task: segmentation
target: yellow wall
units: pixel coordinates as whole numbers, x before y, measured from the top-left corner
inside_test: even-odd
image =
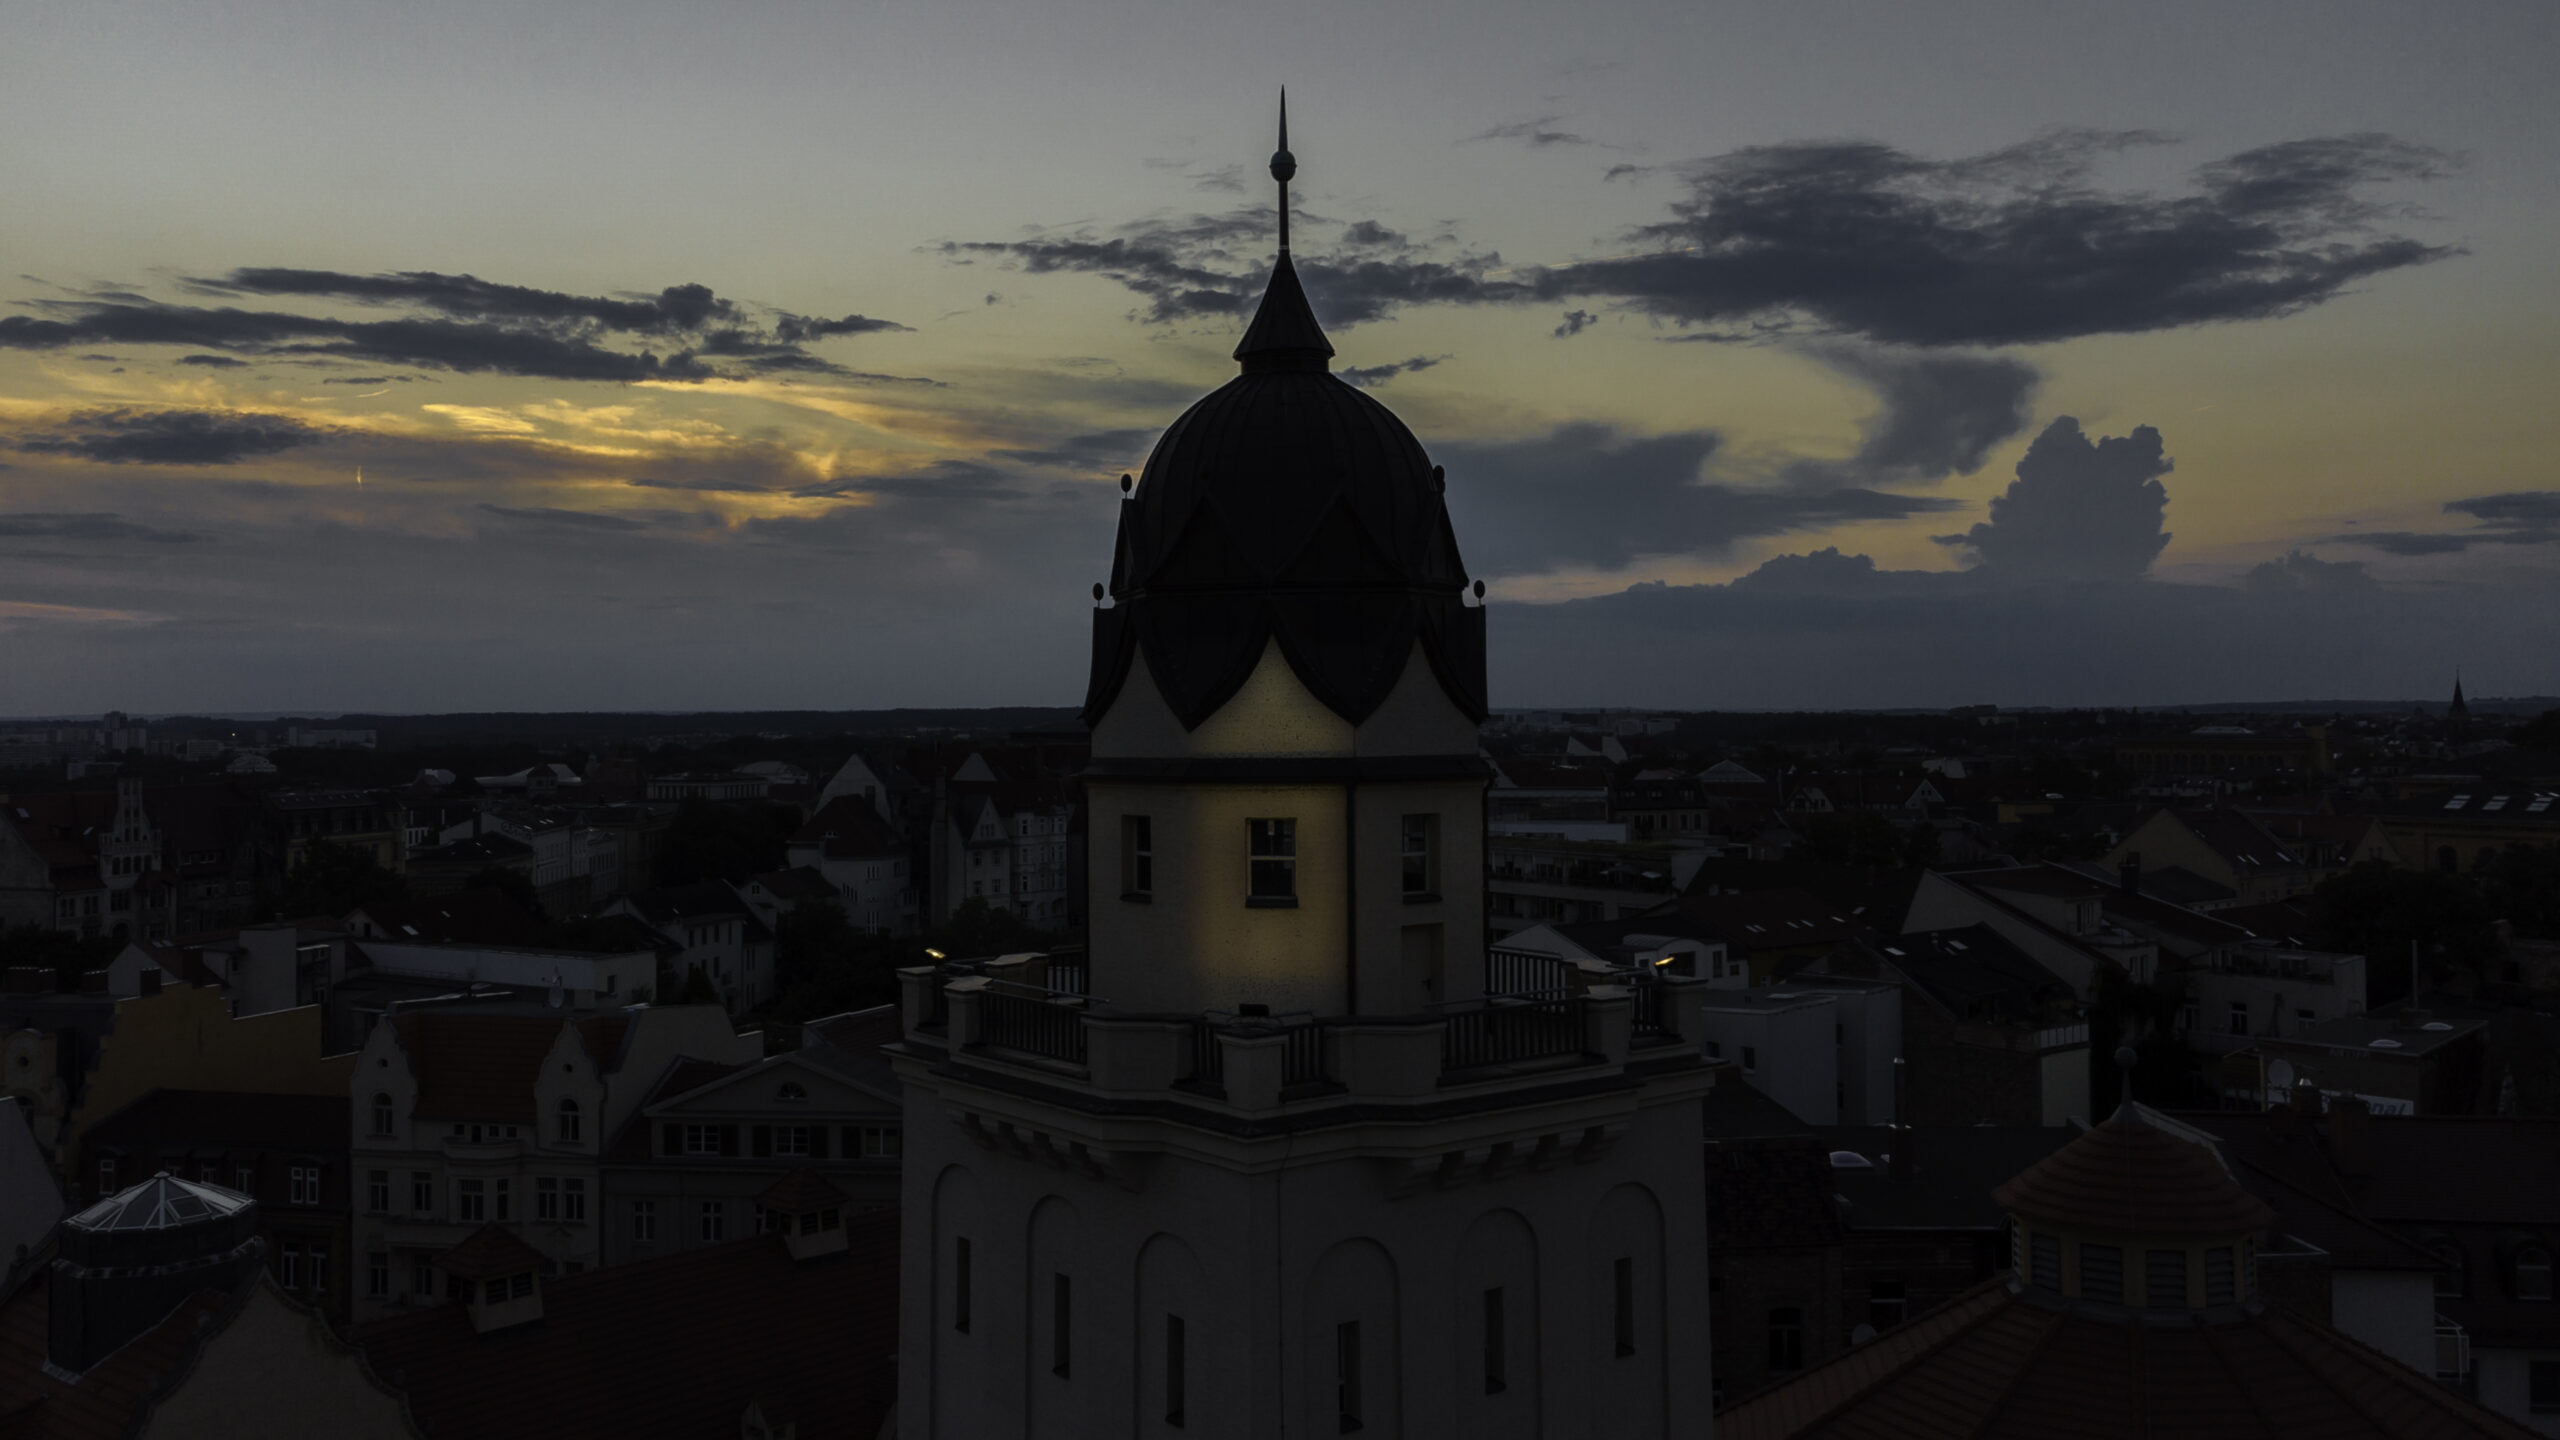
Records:
[[[160,1088],[224,1092],[343,1096],[348,1094],[355,1054],[322,1055],[322,1009],[313,1005],[235,1019],[219,989],[174,984],[160,993],[117,1001],[114,1029],[104,1038],[81,1101],[69,1117],[56,1152],[58,1162],[76,1156],[83,1130]]]

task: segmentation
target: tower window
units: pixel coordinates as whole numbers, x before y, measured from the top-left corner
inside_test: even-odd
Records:
[[[2145,1254],[2145,1306],[2154,1309],[2184,1308],[2188,1302],[2188,1253],[2183,1250],[2150,1250]]]
[[[2225,1305],[2233,1303],[2236,1297],[2235,1263],[2233,1250],[2226,1246],[2210,1248],[2205,1253],[2206,1301],[2207,1305]]]
[[[1632,1257],[1618,1257],[1614,1264],[1614,1353],[1621,1358],[1632,1356],[1636,1350],[1636,1313]]]
[[[1072,1283],[1069,1276],[1060,1273],[1053,1275],[1052,1356],[1052,1374],[1065,1379],[1071,1374],[1072,1308]]]
[[[2123,1253],[2121,1247],[2084,1243],[2080,1244],[2080,1296],[2084,1299],[2109,1303],[2122,1303],[2124,1298],[2123,1275]]]
[[[1803,1347],[1804,1313],[1799,1307],[1777,1307],[1768,1311],[1768,1346],[1770,1371],[1778,1373],[1794,1372],[1803,1368]]]
[[[953,1275],[954,1281],[953,1330],[964,1334],[970,1331],[972,1319],[972,1250],[970,1239],[962,1237],[955,1240]]]
[[[1337,1404],[1340,1433],[1349,1434],[1363,1430],[1361,1342],[1359,1321],[1339,1322],[1336,1329]]]
[[[1402,815],[1400,826],[1400,855],[1402,892],[1407,898],[1418,899],[1436,896],[1439,889],[1437,844],[1438,818],[1435,814]]]
[[[1123,898],[1133,900],[1151,898],[1153,890],[1152,864],[1153,854],[1151,817],[1144,815],[1125,815],[1121,818]]]
[[[1507,1348],[1505,1332],[1504,1291],[1500,1286],[1484,1290],[1483,1299],[1484,1391],[1488,1394],[1502,1393],[1507,1387]]]
[[[1294,818],[1249,819],[1250,903],[1287,905],[1295,903],[1295,822]]]
[[[2037,1233],[2031,1239],[2031,1266],[2030,1283],[2043,1290],[2059,1293],[2062,1284],[2060,1238],[2049,1234]],[[2224,1249],[2223,1254],[2227,1279],[2230,1253]]]
[[[1186,1351],[1184,1322],[1181,1316],[1167,1315],[1164,1362],[1165,1394],[1165,1422],[1169,1427],[1182,1428],[1185,1423],[1186,1397]]]

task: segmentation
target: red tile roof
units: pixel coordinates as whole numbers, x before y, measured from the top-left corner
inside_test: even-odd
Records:
[[[2112,1234],[2199,1238],[2256,1233],[2273,1223],[2275,1213],[2239,1185],[2210,1148],[2120,1112],[1993,1191],[2002,1206],[2028,1221]]]
[[[574,1024],[600,1068],[613,1068],[628,1021],[621,1015],[595,1016],[573,1021],[534,1017],[418,1013],[394,1015],[391,1020],[419,1083],[414,1115],[429,1120],[457,1119],[527,1123],[535,1122],[533,1084],[563,1024]]]
[[[2044,1440],[2064,1436],[2100,1440],[2177,1436],[2184,1440],[2254,1440],[2258,1437],[2319,1437],[2323,1440],[2452,1440],[2459,1436],[2522,1440],[2533,1433],[2345,1336],[2271,1306],[2218,1323],[2153,1324],[2106,1318],[2017,1292],[1997,1277],[1938,1309],[1828,1362],[1750,1396],[1716,1417],[1718,1440],[1869,1440]]]
[[[168,1317],[86,1370],[75,1386],[44,1373],[48,1352],[50,1276],[40,1269],[0,1309],[0,1440],[106,1440],[127,1435],[142,1406],[158,1399],[163,1377],[181,1371],[199,1342],[197,1324],[226,1310],[234,1297],[217,1290],[201,1290],[177,1306]]]
[[[797,1214],[845,1205],[848,1199],[847,1193],[806,1166],[791,1171],[759,1195],[755,1202],[764,1210],[781,1214]]]
[[[898,1315],[898,1216],[888,1210],[847,1219],[848,1252],[795,1264],[777,1234],[542,1281],[544,1321],[478,1336],[461,1306],[448,1305],[376,1322],[355,1335],[376,1373],[403,1390],[429,1434],[489,1440],[590,1434],[644,1440],[734,1435],[750,1402],[776,1424],[795,1424],[799,1440],[874,1440],[894,1397]]]

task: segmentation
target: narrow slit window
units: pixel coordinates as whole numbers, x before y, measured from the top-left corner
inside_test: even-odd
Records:
[[[1500,1286],[1484,1290],[1483,1301],[1484,1391],[1488,1394],[1498,1394],[1507,1390],[1507,1343],[1505,1331],[1504,1291]]]
[[[1125,814],[1122,818],[1123,894],[1128,898],[1151,897],[1153,889],[1153,852],[1151,816]]]
[[[1400,822],[1400,857],[1402,894],[1417,898],[1436,894],[1439,888],[1436,859],[1437,816],[1426,814],[1402,815]]]
[[[1619,1257],[1614,1263],[1614,1353],[1620,1357],[1632,1356],[1636,1350],[1636,1315],[1633,1262],[1632,1257]]]
[[[1060,1273],[1053,1275],[1052,1356],[1052,1375],[1063,1378],[1070,1376],[1072,1355],[1072,1283],[1069,1276]]]
[[[1185,1424],[1186,1396],[1186,1343],[1184,1319],[1177,1315],[1167,1315],[1166,1322],[1164,1357],[1164,1418],[1167,1425],[1174,1428],[1183,1428]]]
[[[1349,1434],[1362,1430],[1362,1365],[1360,1323],[1355,1320],[1340,1322],[1336,1328],[1337,1405],[1340,1433]]]
[[[955,1240],[953,1275],[954,1280],[953,1325],[956,1332],[969,1333],[971,1326],[972,1295],[971,1272],[972,1250],[970,1240],[964,1237]]]

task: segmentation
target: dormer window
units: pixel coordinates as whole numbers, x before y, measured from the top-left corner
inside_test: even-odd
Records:
[[[372,1136],[388,1137],[394,1134],[394,1102],[387,1093],[378,1093],[372,1098],[371,1109]]]
[[[557,1139],[563,1143],[575,1143],[581,1138],[581,1117],[579,1104],[573,1098],[563,1098],[558,1102],[556,1119]]]

